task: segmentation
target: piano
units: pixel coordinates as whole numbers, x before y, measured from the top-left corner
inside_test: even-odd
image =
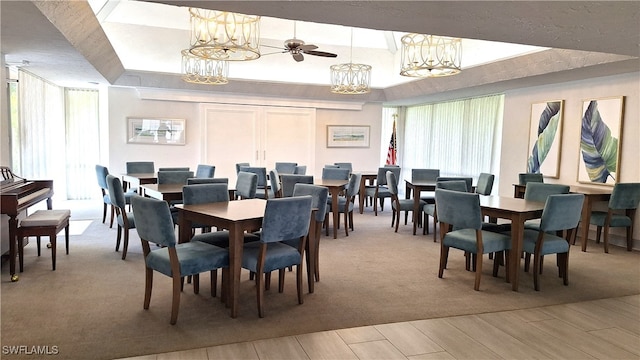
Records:
[[[8,217],[8,233],[9,251],[10,273],[12,281],[17,281],[18,277],[15,274],[17,247],[17,243],[16,232],[18,224],[18,216],[25,210],[31,206],[40,202],[46,200],[48,209],[52,209],[53,184],[53,180],[28,180],[13,174],[10,168],[5,166],[0,166],[0,202],[1,214],[6,215],[2,218]]]

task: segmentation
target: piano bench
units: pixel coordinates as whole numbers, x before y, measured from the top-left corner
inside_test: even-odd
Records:
[[[69,228],[70,210],[38,210],[21,221],[17,231],[19,259],[20,272],[23,272],[23,260],[24,256],[23,241],[24,237],[37,236],[37,246],[38,256],[40,256],[40,236],[49,236],[51,245],[52,255],[52,269],[56,270],[56,236],[63,228],[65,232],[66,254],[69,255]]]

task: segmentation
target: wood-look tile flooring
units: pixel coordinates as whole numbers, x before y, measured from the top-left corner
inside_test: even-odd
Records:
[[[194,360],[235,359],[409,359],[415,360],[438,359],[640,359],[640,294],[622,297],[528,309],[386,324],[314,333],[144,356],[128,359],[145,360],[183,359]]]

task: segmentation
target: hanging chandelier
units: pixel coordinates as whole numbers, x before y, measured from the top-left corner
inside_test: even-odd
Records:
[[[405,35],[401,38],[401,66],[400,75],[411,77],[439,77],[453,75],[457,74],[461,72],[461,59],[462,47],[460,38],[456,38],[418,34],[413,33]]]
[[[331,86],[330,92],[338,94],[345,94],[349,95],[370,93],[371,72],[372,68],[370,65],[362,64],[355,64],[352,62],[353,40],[353,27],[351,30],[351,39],[350,62],[348,63],[334,65],[330,66]]]
[[[191,23],[191,38],[189,52],[198,58],[233,61],[254,60],[260,58],[259,43],[259,28],[260,16],[247,15],[235,13],[194,8],[189,8]]]
[[[188,49],[186,49],[181,51],[182,57],[182,79],[187,82],[191,83],[211,85],[222,85],[228,83],[228,72],[229,66],[227,61],[221,60],[205,59],[197,57],[190,53]]]

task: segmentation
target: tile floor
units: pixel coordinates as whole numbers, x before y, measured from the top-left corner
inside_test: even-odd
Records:
[[[623,297],[528,309],[396,323],[337,330],[173,352],[128,358],[128,360],[152,360],[179,359],[198,360],[231,359],[408,359],[416,360],[437,359],[640,359],[640,294]]]

